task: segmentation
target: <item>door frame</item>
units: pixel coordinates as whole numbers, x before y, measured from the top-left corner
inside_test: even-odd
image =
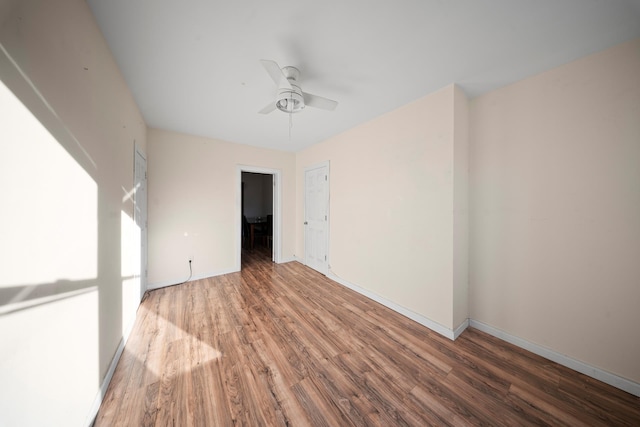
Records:
[[[147,289],[148,267],[148,244],[147,240],[148,234],[148,193],[147,162],[146,155],[138,144],[134,142],[134,191],[133,195],[134,207],[134,222],[139,219],[144,226],[140,231],[140,258],[139,262],[140,266],[140,301]],[[137,158],[141,158],[144,169],[144,173],[143,182],[139,183],[144,186],[144,211],[141,218],[138,218],[139,212],[138,205],[139,201],[138,186],[138,174],[137,167],[138,163]]]
[[[307,222],[307,199],[306,176],[307,171],[322,167],[326,167],[326,174],[327,178],[326,183],[326,194],[325,198],[326,208],[326,224],[325,237],[324,241],[326,254],[326,262],[324,265],[324,271],[316,270],[325,275],[328,275],[330,268],[329,234],[330,226],[330,161],[328,160],[322,162],[316,163],[305,167],[304,170],[303,180],[304,184],[303,191],[303,222]],[[304,264],[308,266],[307,258],[306,237],[307,227],[303,224],[303,236],[304,258]]]
[[[272,175],[273,189],[273,238],[272,261],[276,263],[281,263],[281,232],[282,228],[281,201],[281,188],[282,184],[281,179],[281,170],[247,165],[237,165],[236,172],[237,177],[236,182],[237,186],[236,191],[236,252],[235,271],[241,271],[242,231],[242,199],[242,173],[246,172]]]

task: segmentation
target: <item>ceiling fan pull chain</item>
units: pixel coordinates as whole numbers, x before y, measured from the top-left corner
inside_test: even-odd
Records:
[[[292,122],[292,118],[293,114],[291,113],[289,113],[289,145],[291,142],[291,136]]]

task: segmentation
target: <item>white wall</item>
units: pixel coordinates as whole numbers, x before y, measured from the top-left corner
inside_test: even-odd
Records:
[[[295,154],[159,130],[151,129],[148,134],[149,212],[149,283],[151,287],[180,283],[189,277],[188,257],[193,256],[193,278],[206,277],[236,270],[236,257],[239,252],[240,220],[239,204],[240,200],[237,166],[241,165],[281,170],[282,185],[282,259],[293,258],[295,231],[293,224],[295,208]]]
[[[324,161],[330,161],[330,238],[329,257],[330,271],[340,279],[360,287],[452,331],[460,324],[454,324],[454,302],[466,303],[466,297],[454,297],[454,173],[461,172],[460,179],[466,179],[466,160],[454,161],[454,141],[466,144],[464,132],[457,136],[454,127],[455,102],[460,103],[459,110],[464,110],[463,93],[453,85],[300,152],[297,156],[297,233],[296,256],[304,260],[303,197],[305,167]],[[466,193],[459,204],[462,220],[466,221]],[[466,307],[457,312],[456,321],[467,320]],[[466,284],[466,266],[459,269],[461,284]],[[457,151],[466,152],[467,148],[461,145]],[[466,253],[466,248],[460,247],[455,250]],[[458,239],[457,244],[464,245],[464,239]]]
[[[472,318],[517,337],[633,381],[640,382],[640,174],[640,39],[579,60],[474,99],[470,111],[470,228],[470,313]]]
[[[144,150],[146,146],[146,126],[84,1],[3,0],[0,5],[0,201],[0,338],[0,425],[41,426],[82,425],[90,414],[101,384],[126,328],[135,314],[139,293],[131,299],[123,290],[140,279],[135,277],[139,260],[126,259],[134,230],[131,226],[133,174],[134,140]]]

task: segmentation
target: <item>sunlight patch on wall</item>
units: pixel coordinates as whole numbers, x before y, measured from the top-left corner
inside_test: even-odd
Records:
[[[79,281],[97,278],[98,212],[97,184],[8,88],[0,82],[0,157],[0,200],[3,206],[0,224],[0,259],[2,263],[0,274],[0,288],[55,283],[62,281]]]
[[[122,287],[122,333],[126,334],[134,320],[141,296],[140,282],[141,230],[132,218],[125,212],[121,210],[121,265]]]

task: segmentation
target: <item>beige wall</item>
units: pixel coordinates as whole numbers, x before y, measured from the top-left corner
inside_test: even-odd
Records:
[[[331,273],[451,330],[458,326],[453,320],[454,186],[454,101],[461,93],[453,85],[446,88],[301,152],[297,156],[297,223],[296,257],[304,258],[303,206],[304,168],[326,160],[330,161],[330,237],[329,260]]]
[[[237,166],[241,165],[280,170],[282,183],[282,260],[293,258],[294,236],[293,215],[295,211],[295,154],[159,130],[151,129],[149,133],[149,157],[148,161],[149,187],[149,285],[155,286],[179,283],[187,279],[189,274],[188,257],[193,254],[193,277],[204,277],[234,271],[239,251],[240,213],[236,209],[239,203]]]
[[[3,206],[0,224],[0,412],[0,425],[82,425],[89,414],[107,369],[139,302],[139,291],[130,299],[123,290],[136,279],[135,260],[128,259],[133,205],[130,195],[133,185],[134,140],[144,150],[146,146],[146,126],[84,1],[2,0],[0,6],[0,197]]]
[[[472,318],[523,339],[636,382],[640,382],[640,308],[640,39],[579,60],[474,99],[470,111],[470,207],[470,313]]]

